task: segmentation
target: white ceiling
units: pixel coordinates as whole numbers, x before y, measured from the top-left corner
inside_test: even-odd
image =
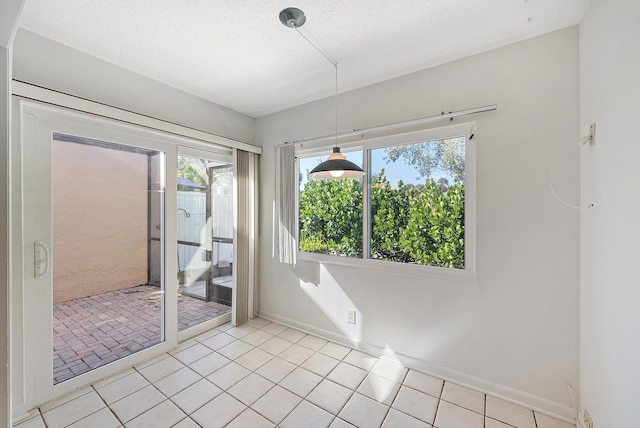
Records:
[[[297,33],[279,22],[278,13],[291,5],[304,11],[308,22],[299,30],[312,39],[339,64],[339,92],[350,90],[573,25],[579,22],[590,0],[187,0],[26,0],[20,27],[253,117],[258,117],[332,95],[335,89],[334,67]]]

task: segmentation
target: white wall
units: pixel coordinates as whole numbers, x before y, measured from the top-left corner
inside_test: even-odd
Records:
[[[0,202],[0,261],[0,323],[1,327],[0,332],[0,425],[7,424],[10,419],[10,384],[9,380],[10,342],[10,333],[9,329],[10,309],[9,304],[10,298],[9,275],[8,268],[10,263],[9,240],[9,204],[4,201],[9,201],[9,167],[10,105],[11,51],[10,47],[0,45]]]
[[[570,399],[563,380],[578,385],[579,213],[555,201],[549,189],[549,170],[559,153],[557,190],[573,204],[579,203],[578,140],[579,135],[578,30],[574,27],[340,95],[340,129],[361,128],[496,103],[499,110],[467,119],[477,121],[477,185],[477,283],[471,284],[448,282],[434,278],[420,278],[354,268],[300,262],[295,269],[278,263],[272,256],[272,206],[274,199],[274,144],[333,133],[333,99],[323,100],[256,120],[256,136],[265,148],[261,163],[261,227],[260,312],[267,316],[346,343],[355,336],[366,349],[391,350],[410,365],[550,412],[570,417]],[[354,328],[347,327],[345,309],[352,304],[360,312],[360,323]]]
[[[638,195],[640,147],[637,126],[640,121],[640,27],[637,21],[640,16],[640,3],[636,0],[592,0],[580,26],[581,130],[585,135],[591,122],[597,124],[596,145],[583,152],[581,163],[582,200],[596,204],[594,208],[581,212],[581,343],[580,352],[581,402],[593,418],[595,427],[640,427],[640,413],[635,409],[640,401],[640,311],[636,308],[640,297],[640,276],[638,271],[640,232],[637,216],[640,206]]]
[[[10,213],[9,209],[10,191],[10,160],[11,124],[12,120],[10,107],[12,71],[12,46],[22,10],[25,1],[2,1],[0,5],[0,327],[0,381],[0,426],[9,426],[11,418],[11,390],[9,369],[11,344],[10,317],[11,312],[9,303],[11,298],[9,268],[11,260],[9,234],[10,236]]]
[[[245,115],[166,85],[123,68],[91,56],[23,29],[19,29],[14,44],[13,78],[19,80],[92,100],[214,134],[248,143],[253,143],[253,119]],[[169,55],[166,61],[173,61]]]

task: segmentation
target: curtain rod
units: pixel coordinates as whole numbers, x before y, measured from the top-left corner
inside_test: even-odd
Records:
[[[364,133],[381,131],[403,127],[407,127],[444,119],[452,119],[456,117],[497,110],[497,104],[453,112],[443,113],[436,115],[400,122],[360,129],[356,129],[338,134],[334,134],[289,142],[276,145],[275,148],[291,144],[298,145],[314,143],[332,139],[349,137]]]

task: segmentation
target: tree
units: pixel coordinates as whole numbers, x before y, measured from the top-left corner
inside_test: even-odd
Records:
[[[401,180],[394,189],[382,170],[373,176],[370,190],[371,210],[370,257],[374,259],[464,269],[464,185],[461,179],[455,179],[453,184],[441,180],[437,183],[432,179],[426,180],[424,185],[404,184]],[[358,257],[362,257],[362,183],[357,179],[337,180],[309,180],[300,193],[299,204],[299,249],[303,251]]]
[[[443,177],[442,177],[438,179],[437,183],[437,187],[440,192],[443,192],[447,190],[449,186],[449,182],[447,178]]]
[[[195,166],[191,163],[186,162],[182,162],[178,168],[177,175],[179,178],[183,178],[201,186],[207,186],[205,178],[206,174],[204,170],[201,171]]]
[[[370,250],[371,248],[371,258],[402,262],[412,262],[411,256],[401,247],[401,231],[406,227],[409,217],[409,200],[415,196],[416,190],[414,186],[406,186],[400,181],[397,189],[392,188],[391,184],[384,175],[384,168],[379,173],[373,176],[371,190],[371,216],[372,220]]]
[[[385,149],[387,162],[394,162],[401,158],[408,165],[414,166],[419,174],[419,178],[426,178],[431,177],[433,173],[439,170],[447,173],[454,177],[464,179],[465,173],[465,152],[464,148],[465,140],[464,136],[450,139],[432,141],[389,148]]]
[[[428,180],[423,191],[415,198],[409,199],[410,215],[406,228],[401,231],[400,245],[417,263],[422,264],[452,268],[464,268],[464,188],[459,180],[444,191],[432,180]]]
[[[201,159],[179,156],[177,177],[186,179],[194,183],[205,187],[209,187],[209,179],[211,179],[211,184],[214,193],[225,194],[231,195],[233,188],[233,171],[231,165],[220,165],[208,166],[206,161]]]
[[[316,252],[355,257],[362,257],[362,181],[358,179],[324,180],[320,179],[312,179],[305,184],[299,198],[299,246],[301,251]]]

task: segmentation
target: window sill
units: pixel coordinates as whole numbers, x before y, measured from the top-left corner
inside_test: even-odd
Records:
[[[329,255],[325,254],[302,252],[298,252],[297,256],[297,260],[301,262],[306,262],[371,270],[397,275],[424,278],[430,278],[452,282],[470,284],[476,284],[476,280],[475,271],[468,269],[455,269],[404,263],[371,259],[363,259]]]

